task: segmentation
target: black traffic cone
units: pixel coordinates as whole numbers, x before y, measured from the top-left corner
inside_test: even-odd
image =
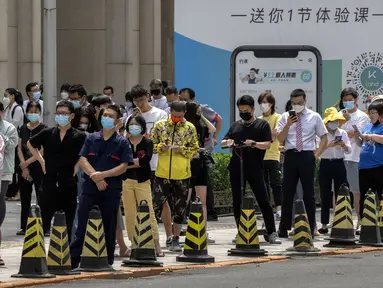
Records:
[[[202,205],[199,198],[197,197],[195,202],[192,202],[190,212],[186,234],[185,242],[183,251],[183,255],[177,256],[176,259],[177,262],[184,262],[207,263],[213,263],[216,259],[208,254],[207,240],[207,236],[203,214]]]
[[[383,246],[381,239],[379,227],[378,225],[377,208],[375,200],[375,195],[373,191],[369,189],[365,196],[363,214],[361,226],[360,240],[360,244],[367,246]]]
[[[352,248],[357,248],[361,246],[361,245],[356,244],[357,239],[355,237],[354,229],[353,224],[351,203],[349,189],[344,183],[339,189],[337,199],[335,212],[330,236],[327,240],[331,241],[323,247],[337,247],[341,248],[345,247]]]
[[[114,271],[113,267],[108,264],[108,260],[107,253],[105,237],[103,226],[102,217],[100,212],[98,206],[93,206],[89,214],[82,253],[81,258],[80,266],[78,270],[86,272],[97,272]]]
[[[292,252],[291,254],[300,255],[315,256],[319,255],[319,249],[313,247],[313,243],[312,236],[309,223],[308,224],[308,219],[303,200],[299,199],[296,202],[295,220],[294,227],[294,245],[292,248],[288,248],[287,251]]]
[[[29,214],[25,236],[21,262],[19,272],[18,274],[11,275],[11,277],[20,278],[53,278],[57,276],[49,274],[47,266],[46,257],[44,238],[41,215],[40,209],[38,205],[32,205],[30,209]]]
[[[267,251],[260,249],[256,218],[255,213],[255,207],[253,198],[249,196],[245,196],[242,208],[241,213],[240,219],[238,227],[238,234],[236,240],[236,248],[229,250],[228,253],[229,256],[252,256],[250,257],[259,256],[263,256],[267,255]]]
[[[137,208],[137,213],[135,225],[135,232],[133,237],[132,246],[131,256],[129,260],[123,260],[122,266],[132,267],[149,266],[153,266],[162,267],[163,263],[157,261],[155,248],[151,223],[149,208],[147,201],[142,200]]]
[[[61,211],[55,213],[54,217],[54,221],[50,237],[50,243],[47,261],[48,267],[49,272],[53,274],[60,275],[66,275],[81,274],[77,271],[71,270],[71,263],[70,252],[66,222],[65,213]]]
[[[381,196],[379,212],[378,216],[379,226],[380,231],[381,239],[383,239],[383,193]]]

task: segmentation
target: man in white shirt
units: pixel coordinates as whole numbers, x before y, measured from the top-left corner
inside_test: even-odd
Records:
[[[327,144],[327,130],[319,114],[311,110],[306,107],[306,93],[301,89],[295,89],[290,96],[293,110],[283,113],[278,124],[277,133],[277,138],[280,143],[285,142],[285,155],[284,164],[283,191],[282,214],[279,229],[279,237],[284,238],[288,238],[288,232],[291,228],[292,212],[294,198],[297,188],[298,180],[300,180],[303,188],[303,198],[312,234],[314,234],[315,228],[315,205],[314,182],[315,177],[316,161],[324,150]],[[321,143],[318,149],[316,147],[316,136],[320,137]]]
[[[354,126],[356,126],[359,131],[363,131],[366,125],[370,123],[370,120],[367,114],[366,114],[357,107],[358,93],[354,88],[345,88],[341,93],[341,98],[340,107],[347,122],[340,127],[346,131],[350,139],[351,147],[351,153],[346,155],[344,159],[347,173],[347,178],[350,190],[353,194],[354,198],[354,207],[359,220],[356,231],[357,236],[360,232],[360,223],[362,210],[361,212],[359,208],[360,197],[358,169],[359,157],[361,149],[355,142],[354,138],[355,132]]]
[[[150,88],[151,100],[150,105],[159,109],[164,110],[167,108],[168,108],[167,98],[163,95],[162,94],[162,81],[159,79],[153,79],[150,84]]]
[[[171,87],[173,86],[166,88],[165,92],[167,100],[168,106],[165,110],[165,111],[169,116],[171,112],[170,109],[170,104],[175,101],[179,101],[180,99],[180,97],[178,93],[178,89],[175,87]]]
[[[43,105],[43,100],[39,99],[41,98],[41,91],[40,87],[37,82],[32,82],[26,85],[26,93],[28,97],[28,100],[24,100],[23,104],[23,108],[25,112],[29,102],[34,101],[39,102],[39,103],[41,107],[41,114],[40,119],[41,117],[41,123],[43,120],[43,110],[44,112]]]
[[[136,105],[140,113],[146,121],[147,132],[144,136],[150,138],[154,125],[159,121],[168,118],[168,114],[165,111],[150,105],[149,102],[149,94],[147,90],[141,85],[136,85],[132,87],[130,94],[133,100],[134,105]],[[172,232],[172,225],[171,212],[168,204],[163,206],[162,216],[162,220],[164,224],[167,237],[167,246],[170,246],[172,242],[171,242],[173,233]],[[153,190],[154,185],[155,173],[157,169],[158,159],[158,154],[153,154],[150,163],[152,173],[151,182],[151,186]],[[133,115],[138,112],[133,112],[132,116]]]

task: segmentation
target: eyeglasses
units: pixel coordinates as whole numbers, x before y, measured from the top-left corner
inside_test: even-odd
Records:
[[[60,116],[68,116],[72,113],[60,112],[56,112],[55,115]]]

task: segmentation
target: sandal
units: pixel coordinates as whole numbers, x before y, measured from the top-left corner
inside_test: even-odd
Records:
[[[157,253],[156,251],[156,256],[161,258],[164,257],[165,257],[165,253],[161,252],[162,253]]]

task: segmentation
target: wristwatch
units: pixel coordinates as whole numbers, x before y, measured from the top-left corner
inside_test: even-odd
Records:
[[[256,148],[256,146],[257,142],[255,141],[254,140],[251,144],[251,148]]]

